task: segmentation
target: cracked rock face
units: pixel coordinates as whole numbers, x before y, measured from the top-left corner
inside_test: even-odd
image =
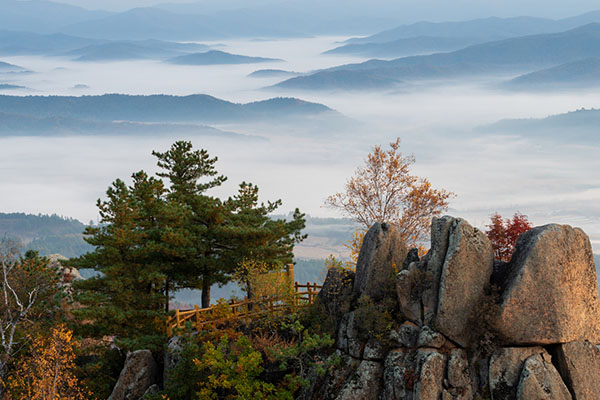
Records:
[[[418,379],[415,386],[414,395],[414,400],[437,400],[441,395],[443,388],[443,383],[446,361],[446,357],[442,354],[435,351],[421,350],[417,351],[418,369]]]
[[[356,400],[377,400],[379,397],[379,390],[383,373],[383,367],[381,363],[373,361],[368,361],[364,360],[359,364],[355,372],[341,389],[338,397],[339,399]]]
[[[565,225],[552,224],[534,228],[519,237],[506,279],[499,318],[497,324],[501,334],[510,344],[551,344],[582,340],[589,340],[594,343],[600,343],[600,308],[595,269],[590,241],[582,230]]]
[[[356,298],[365,295],[369,296],[372,300],[377,301],[388,295],[393,295],[394,291],[394,283],[393,278],[396,269],[401,267],[407,255],[408,251],[398,232],[392,227],[386,224],[375,223],[366,234],[364,238],[357,262],[353,291]]]
[[[572,398],[560,375],[551,362],[550,357],[547,353],[543,353],[530,356],[524,363],[517,391],[517,400],[571,400]]]
[[[521,371],[525,360],[534,355],[546,352],[543,348],[539,347],[508,347],[497,350],[492,356],[489,363],[489,386],[492,398],[495,400],[508,400],[515,399]]]
[[[443,264],[439,287],[437,310],[433,326],[439,331],[457,343],[465,346],[469,343],[472,330],[470,326],[473,310],[482,301],[493,271],[493,250],[490,242],[485,234],[461,219],[455,219],[449,227],[447,252]]]
[[[587,341],[577,341],[558,345],[554,350],[553,354],[563,379],[573,395],[575,400],[591,399],[600,396],[600,350],[594,345]]]
[[[321,290],[319,291],[318,298],[323,305],[327,313],[332,316],[338,326],[343,315],[350,311],[355,273],[347,269],[335,267],[329,269]]]
[[[581,230],[559,225],[549,225],[533,229],[519,238],[516,250],[510,263],[494,263],[491,244],[485,235],[462,219],[445,216],[432,221],[431,249],[421,260],[415,251],[408,252],[383,225],[376,224],[369,230],[361,251],[348,312],[341,315],[336,344],[343,364],[327,372],[319,387],[315,386],[301,399],[472,400],[491,396],[491,400],[600,399],[600,351],[595,345],[600,342],[600,304],[598,300],[596,277],[589,239]],[[365,315],[357,298],[365,293],[377,305],[389,305],[390,299],[398,301],[387,310],[396,318],[382,336],[359,337],[360,318]],[[387,291],[395,285],[396,296],[388,297]],[[398,266],[402,268],[395,278],[389,273]],[[491,290],[491,285],[498,285],[498,290]]]
[[[137,350],[139,351],[129,352],[127,355],[124,367],[120,374],[119,378],[108,400],[137,400],[141,399],[148,389],[157,382],[157,378],[158,368],[150,350]]]

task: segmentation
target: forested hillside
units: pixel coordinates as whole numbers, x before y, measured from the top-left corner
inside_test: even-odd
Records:
[[[74,257],[91,250],[92,247],[85,242],[82,235],[85,225],[76,219],[54,215],[35,215],[20,213],[0,213],[0,234],[3,237],[13,238],[19,240],[26,249],[31,249],[38,250],[41,255],[46,255],[58,253],[68,257]]]

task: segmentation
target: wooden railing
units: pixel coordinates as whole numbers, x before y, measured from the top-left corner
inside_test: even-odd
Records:
[[[244,299],[240,301],[233,300],[226,304],[219,304],[206,308],[200,308],[196,305],[194,309],[188,310],[175,310],[175,313],[167,319],[167,333],[169,337],[173,335],[174,329],[183,329],[189,322],[194,329],[199,331],[211,324],[218,325],[218,324],[236,322],[249,318],[256,318],[278,310],[285,310],[293,307],[303,306],[313,304],[322,286],[312,283],[301,284],[295,281],[291,305],[289,297],[277,297],[263,298],[255,300]]]

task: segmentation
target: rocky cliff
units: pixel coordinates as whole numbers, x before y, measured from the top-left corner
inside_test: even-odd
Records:
[[[516,399],[531,400],[554,399],[600,399],[600,309],[596,276],[590,241],[582,230],[564,225],[550,225],[534,228],[520,237],[510,263],[501,263],[494,260],[491,245],[485,234],[461,219],[446,216],[432,220],[431,250],[420,259],[416,250],[408,250],[391,228],[386,225],[375,224],[366,235],[359,257],[355,274],[336,269],[330,270],[319,297],[337,324],[336,352],[329,361],[339,366],[321,376],[314,374],[310,377],[311,385],[299,396],[304,399],[379,399],[383,400]]]

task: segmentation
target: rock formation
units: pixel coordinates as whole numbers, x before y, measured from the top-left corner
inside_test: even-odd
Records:
[[[150,350],[137,350],[139,351],[129,352],[127,355],[124,367],[120,374],[119,378],[108,400],[141,400],[151,387],[157,383],[158,368]]]
[[[328,275],[324,284],[326,291],[321,297],[326,309],[337,321],[336,358],[342,364],[321,377],[313,376],[310,387],[301,393],[301,399],[468,400],[481,398],[530,400],[551,399],[600,399],[600,351],[596,346],[600,341],[600,321],[597,282],[589,239],[581,230],[564,225],[548,225],[533,229],[520,237],[510,264],[494,262],[491,244],[484,234],[461,219],[446,216],[433,219],[430,251],[420,260],[415,250],[408,252],[391,227],[375,224],[366,235],[354,278],[341,280],[339,271]],[[396,278],[390,277],[396,269]]]

